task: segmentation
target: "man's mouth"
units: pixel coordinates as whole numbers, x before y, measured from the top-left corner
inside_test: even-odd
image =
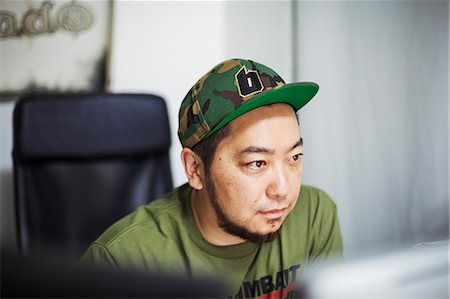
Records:
[[[282,208],[284,209],[274,209],[261,212],[259,213],[270,219],[275,219],[279,218],[283,216],[286,210],[286,208]]]

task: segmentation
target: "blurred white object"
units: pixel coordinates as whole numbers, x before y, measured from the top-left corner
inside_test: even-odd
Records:
[[[415,245],[414,248],[426,248],[432,246],[438,246],[447,244],[448,247],[448,240],[440,240],[442,241],[430,242],[420,242]]]
[[[312,271],[304,277],[303,294],[307,299],[324,298],[449,298],[449,278],[448,274],[449,242],[447,240],[437,242],[417,244],[414,248],[387,253],[332,265]]]

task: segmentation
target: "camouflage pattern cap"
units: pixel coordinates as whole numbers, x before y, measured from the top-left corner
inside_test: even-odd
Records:
[[[179,124],[178,135],[183,147],[192,148],[199,142],[205,139],[230,122],[245,113],[259,107],[276,103],[286,103],[290,105],[297,111],[311,100],[317,92],[319,87],[314,83],[303,82],[288,84],[274,71],[268,67],[254,61],[241,59],[232,59],[220,63],[197,81],[182,101],[179,113]]]

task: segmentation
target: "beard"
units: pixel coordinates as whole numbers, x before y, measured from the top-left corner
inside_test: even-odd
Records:
[[[264,234],[255,233],[250,231],[244,227],[240,225],[235,223],[225,215],[223,211],[218,202],[217,197],[216,189],[213,180],[208,172],[205,179],[206,189],[213,208],[217,216],[217,224],[227,233],[231,235],[239,237],[245,240],[253,243],[260,244],[273,241],[279,237],[281,230],[281,226],[277,231]],[[278,220],[272,220],[274,223]]]

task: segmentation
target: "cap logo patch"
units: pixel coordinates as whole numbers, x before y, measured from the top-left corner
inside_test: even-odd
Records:
[[[247,70],[244,65],[235,75],[236,80],[238,88],[239,95],[243,98],[256,93],[261,92],[264,88],[258,71],[254,70]]]

